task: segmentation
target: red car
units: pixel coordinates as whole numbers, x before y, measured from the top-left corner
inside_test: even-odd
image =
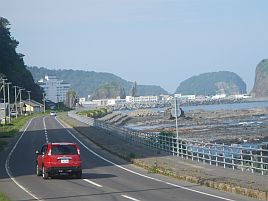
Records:
[[[42,147],[41,151],[36,151],[37,156],[36,163],[36,172],[37,176],[41,176],[42,174],[43,179],[47,179],[49,177],[56,175],[66,174],[76,176],[76,178],[82,178],[82,162],[80,156],[80,150],[77,144],[75,143],[47,143],[42,146]]]

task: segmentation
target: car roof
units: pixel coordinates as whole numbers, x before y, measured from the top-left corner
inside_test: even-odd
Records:
[[[78,145],[76,143],[64,142],[57,142],[53,143],[47,143],[44,145],[48,145],[48,144],[57,146],[66,145]]]

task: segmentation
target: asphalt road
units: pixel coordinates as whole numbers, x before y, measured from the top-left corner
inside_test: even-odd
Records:
[[[14,200],[67,200],[118,201],[150,201],[172,201],[219,201],[226,200],[249,201],[254,199],[252,199],[229,193],[221,192],[216,190],[193,184],[150,173],[113,156],[95,145],[72,129],[66,129],[64,125],[58,121],[57,117],[46,116],[48,117],[39,117],[32,120],[21,135],[17,137],[8,149],[0,153],[0,191],[4,192]],[[80,146],[83,163],[83,179],[73,179],[66,177],[62,177],[45,180],[35,175],[35,151],[39,150],[46,141],[53,142],[76,142]]]

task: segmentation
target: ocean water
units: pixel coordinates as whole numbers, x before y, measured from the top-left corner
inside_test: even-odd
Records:
[[[213,111],[216,110],[228,110],[243,109],[260,108],[268,108],[268,101],[261,101],[259,102],[252,102],[236,103],[222,104],[206,105],[188,106],[180,106],[182,107],[184,111],[197,110]]]

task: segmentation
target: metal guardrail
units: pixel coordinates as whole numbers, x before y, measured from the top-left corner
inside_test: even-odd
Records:
[[[244,172],[245,171],[253,173],[256,172],[260,173],[263,175],[268,175],[268,149],[261,146],[257,147],[250,146],[246,147],[241,145],[228,145],[212,143],[202,142],[193,140],[185,139],[177,139],[176,137],[147,132],[144,132],[117,126],[104,122],[87,117],[78,115],[72,111],[67,114],[71,117],[91,126],[92,126],[104,129],[110,132],[111,135],[115,135],[127,141],[136,143],[144,145],[152,149],[164,151],[174,156],[188,159],[217,166],[222,166],[225,168],[240,169]]]

